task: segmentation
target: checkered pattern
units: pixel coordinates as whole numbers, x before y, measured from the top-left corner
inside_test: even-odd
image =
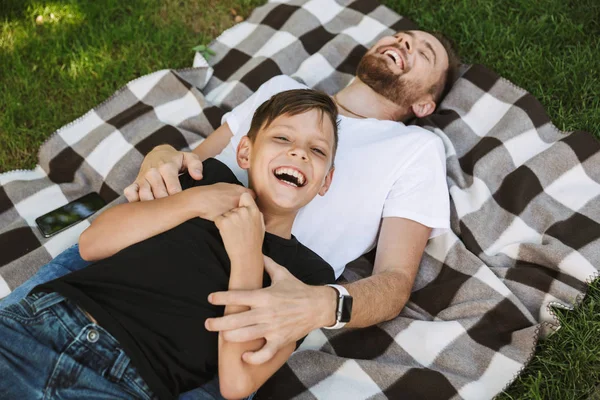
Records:
[[[517,375],[530,357],[544,322],[554,323],[549,304],[574,305],[600,264],[600,145],[591,135],[581,132],[566,134],[556,129],[534,97],[479,65],[469,67],[433,116],[418,122],[444,139],[447,157],[448,183],[451,196],[451,232],[429,241],[411,299],[398,318],[366,329],[312,332],[296,354],[259,392],[259,399],[457,399],[491,399]],[[223,33],[210,47],[217,53],[208,64],[197,54],[193,69],[159,71],[130,83],[105,102],[54,134],[40,149],[40,164],[34,171],[16,171],[0,175],[0,297],[32,275],[43,264],[73,242],[89,222],[82,223],[46,241],[34,226],[34,218],[90,191],[97,191],[108,201],[124,201],[119,194],[134,179],[143,156],[156,144],[167,142],[179,148],[193,147],[219,125],[222,114],[239,104],[267,80],[276,74],[288,74],[332,95],[350,81],[361,56],[381,35],[416,26],[373,0],[296,0],[271,2],[255,10],[250,18]],[[350,281],[369,274],[372,263],[364,256],[347,267],[344,278]]]

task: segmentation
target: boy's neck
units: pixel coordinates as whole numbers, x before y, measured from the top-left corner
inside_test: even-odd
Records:
[[[268,210],[266,210],[258,204],[258,209],[262,212],[265,224],[265,231],[277,236],[281,237],[285,239],[291,239],[291,234],[292,228],[297,212],[289,213],[282,214]]]

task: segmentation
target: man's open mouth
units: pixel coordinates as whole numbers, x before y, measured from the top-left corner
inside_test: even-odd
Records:
[[[294,187],[301,187],[306,186],[307,180],[304,174],[298,170],[287,167],[281,167],[274,170],[273,172],[276,178],[282,182]]]
[[[386,49],[382,54],[391,58],[398,67],[403,70],[405,66],[404,61],[398,50],[394,49]]]

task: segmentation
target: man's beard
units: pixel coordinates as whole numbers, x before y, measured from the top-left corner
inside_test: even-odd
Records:
[[[384,58],[375,54],[365,54],[362,58],[357,68],[357,77],[377,93],[396,104],[403,107],[409,107],[418,100],[419,94],[418,85],[407,80],[406,77],[397,75],[392,71]]]

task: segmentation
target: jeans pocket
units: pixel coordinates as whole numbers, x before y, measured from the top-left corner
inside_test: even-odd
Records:
[[[10,305],[5,308],[0,310],[0,317],[6,317],[10,319],[16,320],[23,324],[32,324],[42,320],[49,314],[49,310],[44,310],[36,312],[31,306],[31,303],[27,299],[23,299],[18,302]]]

